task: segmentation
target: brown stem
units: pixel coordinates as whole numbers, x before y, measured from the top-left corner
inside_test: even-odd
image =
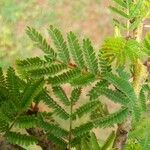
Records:
[[[25,130],[29,133],[28,134],[33,136],[37,138],[38,142],[37,146],[38,144],[42,149],[43,150],[59,150],[59,148],[53,143],[49,140],[48,139],[46,135],[42,129],[36,128],[30,128],[32,129],[27,129]]]
[[[128,117],[123,123],[119,124],[118,125],[117,132],[116,133],[116,137],[114,142],[113,147],[115,150],[124,150],[124,147],[126,143],[128,136],[128,134],[131,129],[131,121],[132,123],[131,117]]]
[[[17,145],[15,145],[8,143],[6,139],[2,137],[0,137],[0,150],[25,150],[25,149]]]

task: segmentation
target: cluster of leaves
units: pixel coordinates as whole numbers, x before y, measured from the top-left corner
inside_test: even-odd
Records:
[[[38,57],[28,58],[25,60],[17,60],[17,69],[22,78],[18,77],[13,69],[9,68],[5,78],[1,70],[0,80],[1,104],[1,131],[10,142],[14,144],[31,144],[35,142],[38,142],[36,138],[12,131],[10,130],[15,126],[26,129],[38,126],[44,130],[49,140],[60,146],[63,150],[69,146],[74,147],[79,144],[82,138],[89,135],[91,130],[94,128],[100,127],[104,128],[112,126],[117,123],[121,123],[128,115],[130,110],[134,114],[135,119],[139,117],[139,106],[137,102],[138,100],[135,94],[132,86],[129,82],[129,75],[124,72],[122,68],[118,68],[116,75],[108,71],[108,67],[111,72],[111,65],[105,56],[105,51],[101,50],[98,58],[89,39],[83,39],[83,45],[81,46],[76,36],[73,32],[68,33],[67,36],[68,42],[66,42],[61,33],[57,28],[50,25],[49,32],[56,47],[56,50],[50,46],[39,32],[32,28],[27,28],[27,33],[39,48],[42,49],[45,55],[43,59]],[[111,114],[107,113],[102,113],[106,115],[96,117],[91,120],[76,126],[73,121],[78,120],[86,114],[90,114],[97,109],[101,109],[101,112],[105,112],[103,105],[99,98],[102,94],[114,102],[122,105],[121,109]],[[48,107],[52,109],[52,116],[57,116],[63,120],[69,122],[70,127],[67,129],[63,128],[57,121],[54,123],[48,121],[43,114],[39,112],[36,116],[28,116],[28,111],[32,102],[38,103],[42,100]],[[78,107],[74,107],[77,103],[84,87],[92,84],[96,83],[87,94],[87,99],[86,103]],[[62,86],[67,83],[69,83],[73,88],[69,98]],[[44,83],[52,87],[54,97],[50,96],[48,92],[44,87]],[[141,106],[145,106],[144,99]],[[109,85],[115,86],[112,90]],[[142,93],[142,99],[144,94]]]
[[[83,39],[81,44],[74,32],[67,33],[67,38],[64,38],[60,30],[51,25],[48,30],[53,45],[50,45],[44,37],[37,31],[33,28],[29,27],[27,29],[27,33],[37,47],[41,49],[44,54],[44,58],[36,57],[29,58],[22,60],[17,60],[16,64],[17,72],[16,74],[13,68],[9,68],[6,75],[4,75],[2,70],[0,70],[0,132],[10,143],[20,145],[28,145],[39,142],[39,139],[35,136],[16,132],[15,129],[18,128],[25,129],[26,133],[31,128],[38,128],[42,129],[48,140],[57,145],[61,149],[70,149],[74,147],[77,149],[106,149],[112,147],[112,144],[115,137],[114,132],[112,132],[103,146],[99,145],[95,136],[94,133],[91,132],[93,128],[104,128],[111,127],[115,124],[122,123],[130,114],[136,122],[141,114],[141,112],[146,110],[146,103],[148,98],[149,84],[145,82],[141,88],[139,96],[138,97],[132,84],[129,79],[133,76],[126,72],[124,66],[127,60],[134,62],[150,49],[150,45],[149,34],[144,41],[140,43],[132,39],[118,38],[111,38],[106,40],[99,51],[98,56],[89,38]],[[112,101],[112,102],[120,104],[120,109],[110,114],[100,98],[104,96]],[[82,93],[82,89],[90,85],[90,89],[86,94],[86,100],[83,105],[79,105],[79,101]],[[41,101],[51,110],[50,114],[46,112],[39,112],[36,108]],[[137,8],[146,6],[139,0],[136,6],[133,4],[131,10],[137,11]],[[68,83],[71,87],[71,96],[62,87]],[[115,0],[116,3],[123,6],[131,7],[131,3],[125,3],[122,1]],[[115,60],[117,63],[117,70],[112,71],[112,65]],[[58,120],[69,124],[64,128]],[[110,8],[120,14],[124,14],[113,7]],[[85,116],[89,118],[83,122],[80,120]],[[135,13],[127,16],[134,17]],[[81,122],[80,124],[76,124],[77,120]],[[50,93],[48,89],[53,89]],[[54,118],[54,123],[53,121],[49,118]],[[33,115],[30,111],[34,111]]]
[[[126,31],[128,30],[132,32],[136,30],[143,21],[150,16],[150,1],[148,0],[139,0],[133,1],[135,0],[113,0],[114,4],[114,6],[110,6],[110,8],[118,17],[119,18],[115,19],[116,17],[113,19],[115,27],[116,26],[117,26],[122,29]]]

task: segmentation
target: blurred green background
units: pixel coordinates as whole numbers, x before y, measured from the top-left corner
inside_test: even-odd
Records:
[[[31,26],[37,29],[48,38],[47,29],[49,25],[54,25],[60,28],[64,33],[71,30],[75,32],[81,36],[87,36],[91,38],[94,44],[98,47],[104,38],[112,33],[112,27],[111,22],[110,13],[107,7],[109,0],[0,0],[0,66],[6,69],[9,65],[13,65],[15,63],[15,59],[19,58],[32,57],[30,56],[40,55],[40,52],[33,46],[32,42],[25,33],[26,27]]]

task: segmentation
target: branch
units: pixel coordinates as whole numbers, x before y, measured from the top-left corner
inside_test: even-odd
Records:
[[[59,149],[55,146],[57,145],[55,145],[49,140],[48,139],[46,135],[43,130],[42,130],[38,128],[33,128],[29,129],[26,129],[26,130],[28,133],[29,134],[37,138],[38,142],[38,144],[36,145],[38,145],[44,150],[57,150]]]
[[[0,137],[0,150],[26,150],[20,146],[11,144],[7,142],[7,141],[4,137]]]

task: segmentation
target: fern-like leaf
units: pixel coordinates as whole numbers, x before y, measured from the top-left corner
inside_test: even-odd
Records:
[[[101,149],[102,150],[107,150],[112,148],[112,145],[115,138],[115,133],[116,132],[112,131],[106,140]]]
[[[1,66],[0,68],[0,87],[6,86],[5,85],[5,79]]]
[[[73,119],[77,119],[75,118],[78,117],[80,118],[84,115],[90,113],[95,109],[100,106],[97,104],[99,103],[98,99],[97,101],[91,101],[83,105],[76,109],[76,110],[72,115]]]
[[[129,113],[129,112],[128,108],[123,108],[118,111],[107,116],[100,119],[98,119],[94,121],[93,122],[94,126],[97,127],[103,127],[104,128],[112,126],[115,124],[120,123],[125,120]]]
[[[26,85],[26,83],[17,76],[14,69],[10,67],[9,67],[7,71],[7,75],[6,79],[7,85],[8,90],[12,97],[18,97],[20,94],[20,90],[24,90],[24,89]]]
[[[50,77],[48,78],[48,82],[54,86],[57,86],[64,83],[69,82],[76,77],[79,76],[80,72],[81,71],[77,68],[73,69],[72,69],[65,72],[59,75],[53,76],[55,77]]]
[[[71,93],[71,95],[70,100],[72,104],[74,104],[78,101],[81,94],[81,88],[74,88]]]
[[[54,143],[58,145],[57,146],[61,147],[60,148],[60,150],[62,149],[63,150],[67,147],[67,145],[66,141],[61,138],[59,138],[56,136],[52,134],[48,133],[48,139]]]
[[[37,120],[36,116],[32,115],[34,116],[21,116],[16,120],[15,125],[16,126],[20,128],[27,129],[32,128],[37,126]]]
[[[126,2],[125,2],[121,0],[113,0],[115,3],[124,8],[127,8],[127,6]]]
[[[123,94],[117,90],[113,91],[115,90],[107,89],[100,89],[100,93],[98,94],[103,95],[105,96],[111,100],[116,103],[119,103],[126,106],[129,104],[130,100]]]
[[[120,9],[116,8],[116,7],[111,6],[109,7],[111,11],[112,11],[118,15],[124,18],[129,19],[129,15]]]
[[[73,129],[72,132],[75,137],[80,137],[88,133],[89,133],[89,132],[93,127],[93,123],[92,122],[88,122],[86,123],[81,125]]]
[[[52,38],[53,41],[55,45],[58,50],[58,53],[59,57],[63,62],[68,63],[70,60],[69,53],[66,42],[65,41],[63,38],[63,37],[60,31],[56,28],[51,25],[49,28],[49,33]]]
[[[113,84],[116,88],[117,86],[117,89],[121,90],[131,101],[135,102],[137,99],[136,95],[134,91],[133,87],[129,82],[129,81],[123,79],[112,74],[107,74],[106,76],[106,80]]]
[[[28,108],[33,100],[34,97],[38,95],[41,91],[43,87],[44,83],[44,80],[42,79],[40,79],[32,83],[28,83],[25,89],[21,99],[21,108],[24,109]]]
[[[94,150],[100,150],[101,149],[99,145],[98,140],[94,132],[93,132],[90,134],[91,138],[90,136],[90,141],[91,149]]]
[[[31,70],[30,70],[27,72],[29,76],[31,76],[35,78],[40,78],[49,76],[54,75],[58,73],[59,73],[65,69],[67,69],[67,66],[64,64],[53,64],[48,67],[43,67]]]
[[[90,96],[90,100],[92,100],[97,99],[100,95],[101,89],[103,89],[107,87],[107,83],[106,80],[101,81],[97,82],[95,86],[93,87],[91,87],[93,88],[89,91],[88,96]]]
[[[34,137],[23,134],[22,134],[15,132],[10,132],[8,133],[7,133],[6,137],[9,142],[13,144],[17,144],[23,146],[27,146],[32,145],[37,143],[36,137],[35,139]]]
[[[106,73],[111,72],[112,68],[111,70],[111,65],[110,58],[108,58],[103,50],[100,50],[99,55],[99,59],[100,73],[102,77],[104,77]]]
[[[83,69],[84,67],[84,62],[83,57],[82,50],[80,46],[79,42],[76,36],[73,32],[69,32],[67,38],[68,36],[68,42],[70,47],[70,51],[72,55],[73,59],[80,69]]]
[[[57,137],[64,137],[68,136],[68,131],[67,131],[64,129],[58,126],[57,124],[51,123],[46,122],[46,121],[41,120],[39,121],[40,127],[41,127],[47,132],[49,132]]]
[[[147,34],[144,40],[144,45],[145,51],[150,57],[150,50],[149,52],[150,46],[150,34]]]
[[[64,105],[68,106],[70,104],[69,100],[66,95],[64,90],[59,86],[55,86],[54,88],[53,86],[53,91],[55,95],[59,98],[59,100],[63,102]]]
[[[35,43],[39,48],[43,50],[44,53],[48,54],[48,56],[52,59],[54,59],[56,57],[56,53],[54,51],[47,42],[46,39],[44,39],[42,35],[37,31],[33,28],[29,27],[28,27],[26,31],[28,35]]]
[[[95,74],[99,73],[98,72],[98,62],[96,57],[95,52],[93,48],[90,40],[88,39],[84,39],[83,42],[83,50],[86,63],[87,68],[88,66],[89,71]]]
[[[9,123],[7,121],[0,118],[0,133],[2,133],[8,130],[9,127]]]
[[[46,93],[48,92],[43,91],[45,92],[41,93],[41,98],[45,104],[54,110],[54,114],[55,114],[66,120],[67,119],[69,118],[69,114],[58,104]]]
[[[82,75],[75,77],[77,78],[72,79],[70,83],[71,83],[71,85],[79,87],[81,87],[91,84],[95,79],[95,75],[90,73],[85,73],[87,74],[80,74]]]
[[[146,102],[146,98],[143,88],[140,92],[139,101],[140,99],[140,105],[143,112],[144,110],[144,113],[147,109]]]

